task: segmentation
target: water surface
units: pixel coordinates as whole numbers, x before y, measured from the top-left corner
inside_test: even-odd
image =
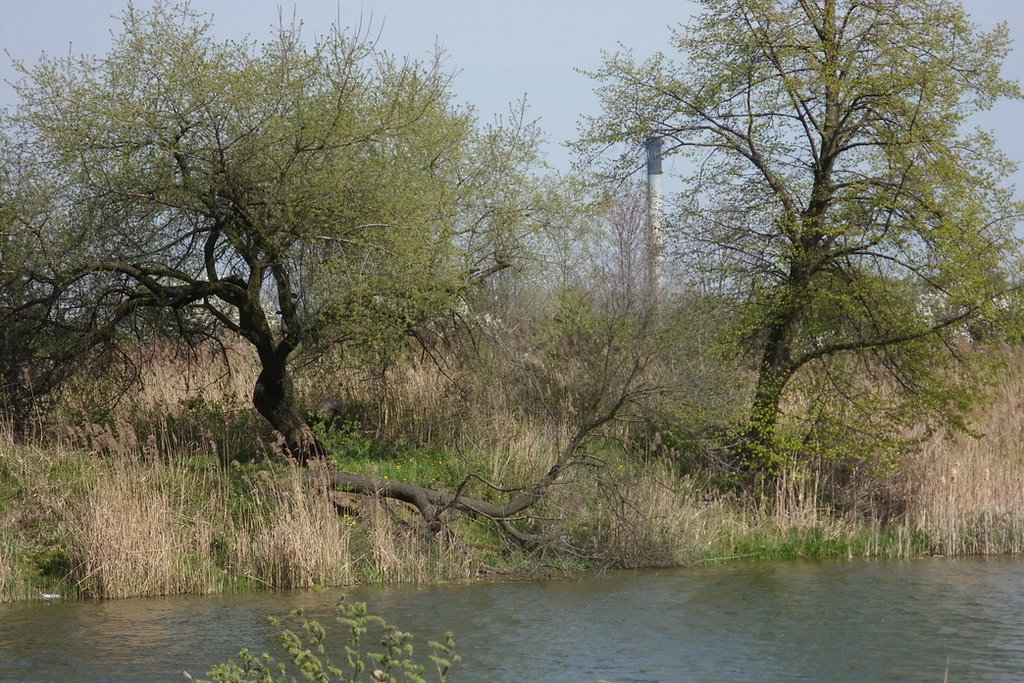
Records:
[[[414,634],[421,647],[453,629],[463,661],[452,675],[456,683],[503,681],[802,681],[943,681],[1024,681],[1024,559],[923,559],[900,562],[801,562],[742,564],[662,571],[618,572],[595,578],[504,583],[478,583],[428,587],[363,587],[344,591],[302,592],[215,597],[0,605],[0,681],[15,683],[44,682],[185,681],[184,670],[198,676],[244,647],[257,652],[276,649],[275,630],[262,620],[265,614],[282,615],[299,606],[326,623],[340,597],[368,602],[372,610]]]

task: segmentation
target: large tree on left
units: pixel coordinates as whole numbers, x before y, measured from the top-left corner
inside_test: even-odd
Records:
[[[479,128],[470,110],[455,106],[441,62],[399,61],[338,30],[310,42],[301,38],[297,27],[282,26],[269,42],[214,40],[207,20],[184,4],[157,2],[150,11],[128,8],[109,54],[100,58],[44,58],[15,85],[21,104],[2,120],[4,182],[0,199],[7,213],[6,248],[19,262],[5,265],[5,291],[25,294],[5,303],[8,316],[44,316],[70,334],[84,332],[93,340],[116,332],[138,316],[159,317],[187,335],[227,328],[254,346],[262,367],[252,395],[255,408],[282,434],[289,450],[301,461],[320,452],[294,396],[289,364],[303,351],[330,343],[400,337],[455,307],[474,283],[511,263],[537,214],[530,209],[530,172],[538,137],[530,125]]]

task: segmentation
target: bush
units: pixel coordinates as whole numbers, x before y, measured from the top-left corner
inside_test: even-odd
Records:
[[[411,683],[426,683],[424,676],[427,666],[415,661],[411,634],[401,631],[378,616],[369,614],[365,602],[348,605],[339,605],[337,621],[347,629],[347,642],[342,649],[344,660],[334,664],[326,648],[327,632],[318,621],[304,618],[301,609],[292,613],[292,618],[300,622],[298,633],[288,627],[280,633],[281,644],[289,658],[282,663],[266,652],[257,657],[243,649],[239,654],[241,665],[230,659],[227,663],[215,665],[208,674],[213,680],[198,683],[287,683],[298,679],[328,683],[332,681],[354,683],[359,680],[378,682],[398,682],[398,674]],[[437,671],[437,681],[447,682],[451,666],[461,659],[454,652],[454,639],[449,631],[443,643],[429,642],[433,653],[428,658]],[[383,652],[363,652],[361,639],[371,628],[380,631]],[[277,627],[279,621],[271,617],[270,622]]]

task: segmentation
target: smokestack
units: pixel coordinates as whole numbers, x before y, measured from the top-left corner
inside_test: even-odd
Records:
[[[659,294],[662,284],[662,258],[663,254],[662,235],[663,213],[662,176],[662,159],[663,141],[661,137],[654,136],[647,139],[645,143],[647,158],[647,189],[648,193],[647,232],[647,253],[646,288],[652,299]]]

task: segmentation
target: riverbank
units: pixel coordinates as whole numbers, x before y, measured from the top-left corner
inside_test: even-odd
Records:
[[[146,361],[144,376],[130,401],[111,404],[109,386],[80,386],[60,397],[48,419],[49,429],[15,439],[10,428],[0,428],[0,601],[39,599],[44,594],[91,598],[220,593],[376,583],[432,583],[492,576],[531,576],[598,571],[607,568],[671,567],[749,559],[994,555],[1024,552],[1024,362],[1007,362],[999,385],[977,423],[978,438],[930,439],[919,452],[895,462],[846,464],[819,460],[783,474],[760,497],[736,495],[715,473],[692,465],[680,452],[629,433],[629,423],[596,440],[518,526],[519,541],[492,523],[453,513],[446,516],[447,532],[429,535],[413,507],[373,496],[323,495],[278,455],[273,437],[248,403],[256,367],[241,354],[221,362],[209,357],[181,365],[171,357]],[[468,485],[484,501],[492,492],[526,488],[546,471],[568,437],[555,422],[532,419],[498,399],[510,391],[481,391],[453,412],[448,379],[426,367],[393,369],[390,383],[369,391],[366,383],[329,378],[353,411],[318,429],[335,465],[345,470],[454,491]],[[326,374],[310,371],[320,387]],[[299,387],[312,397],[313,381]]]
[[[413,509],[369,496],[327,498],[303,484],[296,469],[268,459],[226,461],[194,444],[179,444],[177,452],[136,447],[89,449],[71,446],[20,445],[4,435],[0,448],[0,601],[33,600],[47,594],[87,598],[216,593],[376,583],[432,583],[492,576],[532,576],[594,571],[605,568],[666,567],[750,559],[1020,554],[1024,548],[1024,464],[1007,456],[1023,440],[1007,394],[1001,410],[992,412],[986,437],[957,442],[935,441],[899,471],[838,491],[825,468],[782,476],[770,505],[758,505],[716,491],[709,481],[682,475],[668,460],[652,459],[639,463],[626,452],[607,449],[600,464],[580,469],[545,500],[535,514],[548,521],[545,544],[531,549],[512,544],[492,527],[466,517],[452,517],[450,534],[426,535]],[[449,478],[451,458],[412,448],[386,459],[368,452],[359,460],[349,447],[346,466],[397,478],[408,475],[421,482]],[[865,497],[857,515],[842,515],[823,503],[852,492]],[[871,509],[872,500],[903,500],[902,510]],[[552,446],[543,449],[538,436],[531,451],[540,463]]]

